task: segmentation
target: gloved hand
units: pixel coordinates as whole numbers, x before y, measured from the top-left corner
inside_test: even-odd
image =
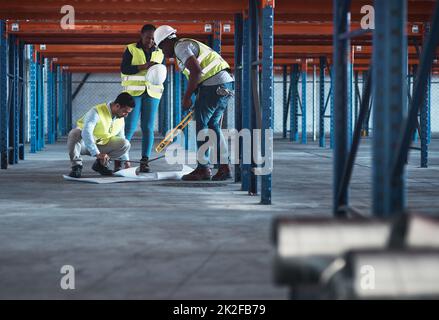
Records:
[[[96,158],[100,161],[103,166],[106,166],[108,162],[110,159],[111,158],[107,155],[109,154],[101,153],[97,155],[96,154]]]

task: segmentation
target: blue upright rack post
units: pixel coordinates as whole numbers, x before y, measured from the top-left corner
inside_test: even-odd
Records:
[[[307,64],[306,59],[302,64],[301,74],[302,76],[302,98],[301,109],[302,121],[301,126],[302,130],[301,141],[302,145],[307,143]]]
[[[353,91],[354,99],[354,123],[356,123],[358,118],[359,113],[359,109],[360,103],[358,91],[359,83],[359,71],[354,71],[354,87]]]
[[[164,120],[163,113],[164,113],[163,98],[161,98],[159,103],[158,116],[158,132],[161,134],[163,131],[163,124]],[[163,94],[164,96],[164,92],[163,90]]]
[[[366,117],[363,124],[362,136],[369,136],[369,125],[370,119],[371,109],[370,106]],[[363,71],[362,74],[362,79],[363,83],[362,94],[363,98],[365,95],[365,91],[366,85],[365,87],[366,80],[368,77],[368,71]],[[371,103],[372,105],[372,101],[370,101]]]
[[[250,75],[251,71],[250,41],[250,20],[248,16],[244,18],[243,27],[243,83],[242,104],[242,108],[241,112],[242,116],[242,128],[247,130],[251,129],[250,119],[251,97],[251,79]],[[242,163],[241,165],[242,171],[242,175],[241,188],[244,192],[249,190],[249,180],[251,164],[249,163]],[[245,160],[245,157],[242,159]]]
[[[287,126],[288,106],[288,83],[287,79],[288,75],[287,69],[288,70],[286,65],[284,65],[283,68],[283,117],[283,123],[282,121],[283,127],[283,138],[285,139],[287,136]]]
[[[72,73],[67,71],[66,76],[66,80],[67,85],[66,96],[67,106],[66,111],[67,109],[66,124],[66,135],[69,133],[72,128]]]
[[[64,69],[62,74],[63,80],[63,118],[64,122],[63,127],[63,133],[62,131],[63,136],[67,135],[68,115],[68,72],[65,70]]]
[[[42,140],[44,140],[44,126],[43,103],[43,96],[41,92],[43,87],[42,74],[42,70],[40,58],[40,54],[36,51],[36,56],[37,78],[37,88],[36,86],[37,92],[37,120],[38,118],[37,125],[37,151],[41,151],[43,148],[43,144]]]
[[[273,44],[274,4],[272,0],[266,0],[262,9],[262,44],[263,48],[262,55],[262,118],[263,135],[262,140],[262,148],[266,161],[265,166],[269,166],[270,172],[262,176],[261,187],[261,204],[272,204],[272,173],[271,175],[273,156],[273,140],[274,108],[274,88],[273,65]],[[270,136],[269,145],[265,145],[264,133],[267,129]]]
[[[18,153],[19,128],[20,122],[19,124],[18,87],[18,55],[17,40],[14,35],[9,35],[9,66],[8,70],[9,84],[9,97],[8,101],[9,109],[8,120],[9,132],[8,136],[9,154],[8,158],[10,166],[11,165],[18,163]]]
[[[173,107],[174,105],[173,114],[173,127],[175,127],[180,123],[181,119],[182,112],[181,99],[181,73],[176,70],[175,66],[171,66],[173,67]],[[177,141],[181,142],[180,136],[177,136]]]
[[[373,215],[380,217],[388,217],[392,215],[403,213],[405,206],[405,179],[404,174],[392,181],[392,166],[394,162],[401,133],[401,125],[403,121],[403,115],[406,109],[407,97],[405,82],[407,63],[407,38],[405,34],[406,27],[407,5],[406,1],[394,0],[381,1],[375,0],[375,29],[373,37],[374,50],[373,55],[373,90],[375,97],[373,135]]]
[[[352,143],[353,129],[353,75],[353,64],[351,59],[348,64],[348,147],[349,150]]]
[[[37,83],[37,68],[34,53],[34,46],[30,44],[29,49],[29,54],[30,68],[29,75],[30,77],[29,81],[30,93],[30,112],[29,116],[30,120],[30,153],[36,153],[38,148],[37,143]]]
[[[235,15],[235,32],[234,36],[235,44],[235,55],[234,53],[235,65],[234,71],[235,79],[235,128],[239,133],[242,129],[242,99],[243,85],[242,81],[243,77],[242,69],[243,63],[243,17],[241,13]],[[240,162],[234,166],[234,179],[235,183],[241,182],[242,158],[242,141],[238,141],[239,145],[239,153],[237,156]]]
[[[19,94],[20,100],[19,98],[20,110],[20,121],[19,142],[19,159],[24,161],[25,157],[25,110],[26,112],[25,103],[25,86],[24,82],[25,68],[24,43],[20,41],[19,46],[19,81],[20,79],[19,86]]]
[[[61,66],[57,66],[57,70],[58,88],[57,93],[58,91],[58,97],[57,95],[58,100],[57,105],[58,103],[58,132],[59,136],[63,136],[64,132],[64,104],[63,97],[64,99],[63,80],[64,80],[63,73],[60,67]]]
[[[298,120],[299,98],[298,88],[299,72],[299,65],[293,63],[291,73],[291,89],[290,112],[290,141],[298,141]]]
[[[189,150],[189,130],[190,124],[189,124],[183,129],[184,139],[184,146],[185,150]],[[181,77],[181,96],[184,96],[187,86],[187,81],[186,77],[182,76]],[[187,113],[186,111],[183,111],[183,117],[185,117]]]
[[[0,72],[0,169],[7,169],[8,163],[8,138],[7,140],[8,132],[8,117],[7,112],[8,108],[7,103],[8,103],[7,90],[7,81],[8,81],[6,72]],[[1,70],[6,70],[7,62],[7,48],[6,29],[6,25],[4,20],[0,20],[0,66]]]
[[[334,20],[334,36],[333,41],[334,45],[333,62],[334,114],[334,151],[333,164],[334,168],[333,183],[333,212],[335,216],[339,216],[338,208],[344,206],[348,206],[348,190],[343,194],[339,195],[338,192],[340,189],[344,169],[348,155],[348,138],[349,134],[348,129],[348,83],[349,79],[347,58],[349,53],[349,48],[347,38],[341,38],[340,35],[349,32],[349,27],[348,14],[350,1],[346,0],[334,0],[333,4]]]
[[[334,76],[333,67],[331,67],[329,71],[330,79],[330,128],[330,148],[334,150],[334,139],[335,141],[334,132],[335,134],[334,125],[334,120],[335,122],[334,113],[334,88],[333,83],[334,85],[333,76]]]
[[[162,135],[165,136],[168,131],[169,131],[171,126],[170,118],[171,112],[170,114],[171,108],[170,94],[171,92],[171,70],[169,66],[167,69],[167,76],[166,80],[164,84],[164,91],[162,99],[163,99],[163,106],[164,110],[163,117],[164,122],[163,123],[163,128]]]
[[[428,131],[427,129],[428,135],[428,144],[430,144],[431,140],[431,83],[432,77],[430,72],[430,76],[428,78],[427,93],[428,107]]]
[[[421,138],[420,136],[421,144],[421,153],[420,164],[422,168],[428,168],[428,154],[430,131],[429,118],[430,120],[430,110],[429,106],[430,94],[431,72],[429,72],[427,84],[426,89],[425,87],[426,92],[424,102],[421,106],[420,114],[420,118]],[[429,34],[430,30],[430,23],[425,24],[424,33],[423,37],[425,42]]]
[[[219,54],[221,54],[222,38],[222,25],[221,21],[214,21],[213,26],[213,50],[215,51]],[[223,114],[221,121],[221,125],[226,128],[228,127],[227,122],[228,122],[227,117],[228,119],[227,113],[228,109],[226,108]],[[216,158],[218,162],[217,161],[218,165],[220,161],[220,151],[218,148]],[[217,164],[215,164],[216,168]],[[216,138],[219,139],[219,137]]]
[[[414,64],[416,65],[412,65],[412,89],[411,96],[413,97],[414,88],[414,84],[416,80],[416,76],[418,71],[418,65]],[[415,130],[412,138],[414,142],[418,142],[419,133],[418,130]],[[419,118],[419,111],[418,113],[418,120]]]
[[[213,45],[212,49],[218,53],[221,54],[222,29],[222,25],[221,21],[214,21],[213,26]]]
[[[19,149],[20,127],[20,98],[21,100],[19,89],[20,82],[19,57],[19,44],[18,39],[15,38],[14,45],[14,91],[13,91],[15,95],[14,100],[14,133],[13,131],[14,138],[13,161],[14,163],[18,163],[19,155]]]
[[[319,87],[319,106],[320,104],[319,113],[319,146],[321,147],[325,147],[326,145],[325,132],[325,73],[326,61],[326,57],[322,56],[319,59],[320,74]]]
[[[255,1],[249,0],[249,27],[250,61],[251,74],[250,79],[251,86],[250,99],[249,113],[252,144],[251,142],[252,155],[254,154],[254,149],[257,147],[253,138],[254,129],[257,129],[257,116],[256,107],[256,96],[259,92],[259,90],[255,90],[255,87],[259,88],[259,65],[253,65],[253,63],[257,63],[259,59],[259,4]],[[251,169],[249,173],[249,189],[248,191],[249,195],[256,195],[258,191],[258,180],[254,171],[257,167],[253,155],[251,158]]]
[[[420,138],[421,146],[421,150],[420,165],[423,169],[428,167],[428,153],[429,143],[428,139],[429,133],[429,127],[428,123],[429,115],[429,81],[427,81],[427,85],[425,89],[426,90],[424,102],[421,104],[420,111],[420,122],[421,134]],[[431,72],[427,78],[430,79],[431,77]]]
[[[53,73],[50,66],[51,62],[48,60],[46,64],[47,66],[47,90],[48,112],[48,144],[52,144],[55,143],[55,139],[56,123],[55,119],[56,117],[54,105],[53,100]]]

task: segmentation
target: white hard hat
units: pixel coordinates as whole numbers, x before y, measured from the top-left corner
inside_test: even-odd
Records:
[[[148,69],[146,75],[146,80],[152,84],[155,85],[159,85],[163,84],[166,79],[167,75],[167,69],[165,65],[161,64],[155,64]]]
[[[168,25],[162,25],[157,28],[154,33],[154,41],[157,46],[159,46],[160,43],[167,38],[171,36],[176,37],[175,34],[177,31],[177,30]]]

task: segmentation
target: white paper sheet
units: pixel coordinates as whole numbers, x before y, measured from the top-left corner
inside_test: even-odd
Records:
[[[142,182],[147,181],[170,180],[180,180],[182,176],[194,170],[191,167],[184,165],[181,171],[170,171],[147,173],[139,173],[139,167],[135,167],[121,170],[117,172],[112,176],[108,177],[101,177],[77,178],[73,178],[66,175],[62,175],[65,180],[88,183],[101,184],[117,183],[126,182]]]

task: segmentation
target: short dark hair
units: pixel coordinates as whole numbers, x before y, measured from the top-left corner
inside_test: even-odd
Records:
[[[156,29],[156,27],[154,25],[150,24],[146,24],[142,27],[141,32],[142,33],[149,31],[155,31]]]
[[[118,104],[122,106],[123,107],[127,107],[134,108],[135,104],[133,97],[128,93],[126,92],[121,92],[123,93],[119,94],[114,102],[116,104]]]

